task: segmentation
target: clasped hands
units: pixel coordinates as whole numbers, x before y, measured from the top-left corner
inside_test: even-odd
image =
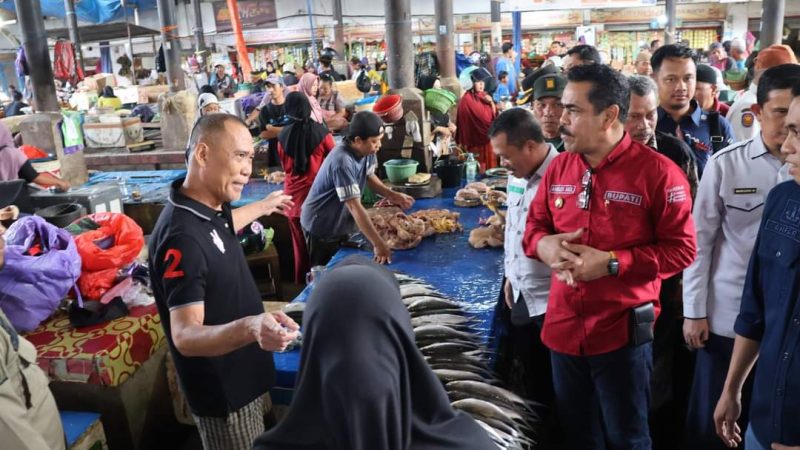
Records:
[[[570,233],[564,233],[546,236],[540,239],[537,245],[537,253],[541,261],[554,270],[557,278],[571,287],[577,286],[577,282],[588,282],[609,275],[608,266],[610,258],[609,252],[599,250],[585,245],[573,243],[581,239],[583,228]]]

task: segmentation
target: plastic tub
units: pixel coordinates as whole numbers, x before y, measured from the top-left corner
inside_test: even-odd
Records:
[[[426,109],[435,111],[445,115],[456,103],[457,98],[452,92],[442,89],[429,89],[425,91],[425,97],[424,95]]]
[[[390,95],[385,95],[378,100],[373,107],[373,112],[377,114],[386,123],[393,123],[399,121],[403,116],[402,99],[401,95],[394,94]]]
[[[395,183],[401,183],[406,181],[411,176],[415,174],[419,163],[417,161],[408,159],[394,159],[387,161],[383,164],[390,182]]]
[[[443,188],[448,188],[459,187],[461,184],[464,166],[464,163],[460,161],[444,160],[439,160],[434,167],[434,171],[441,180]]]
[[[81,204],[75,203],[64,203],[37,210],[35,214],[41,217],[56,227],[63,228],[87,214],[86,210]]]

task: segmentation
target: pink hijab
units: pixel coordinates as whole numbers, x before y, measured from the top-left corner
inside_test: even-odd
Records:
[[[301,76],[298,84],[300,92],[304,93],[308,98],[311,108],[311,118],[318,123],[324,123],[323,111],[316,97],[312,93],[312,87],[318,80],[318,76],[315,74],[307,72]]]
[[[10,181],[19,179],[18,173],[22,166],[28,160],[23,152],[16,147],[11,133],[6,125],[0,122],[0,181]]]

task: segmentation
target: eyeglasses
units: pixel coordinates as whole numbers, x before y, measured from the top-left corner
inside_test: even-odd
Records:
[[[577,204],[580,209],[587,210],[589,209],[590,201],[592,190],[592,178],[593,172],[591,167],[584,172],[581,182],[582,190],[579,194]]]

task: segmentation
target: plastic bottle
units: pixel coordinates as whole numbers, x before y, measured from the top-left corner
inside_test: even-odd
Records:
[[[467,183],[471,183],[476,181],[479,166],[477,161],[475,161],[473,153],[467,153],[467,160],[465,164],[466,178]]]

